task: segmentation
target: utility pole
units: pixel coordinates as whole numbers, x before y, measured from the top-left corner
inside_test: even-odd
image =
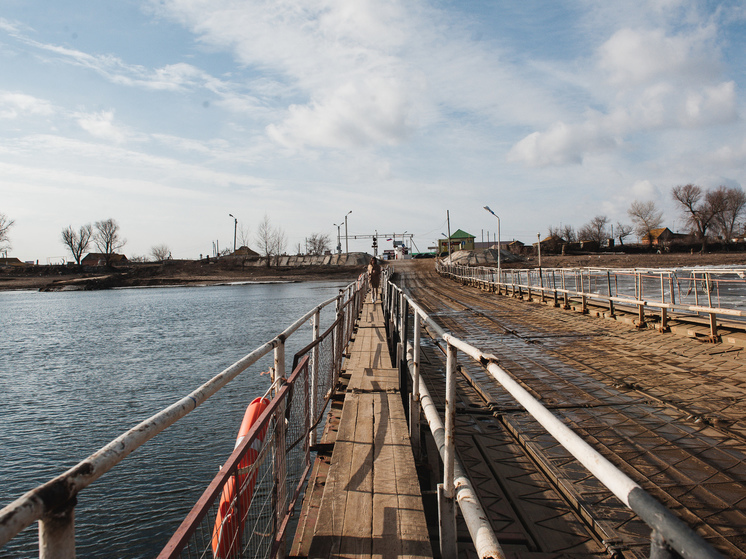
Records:
[[[451,263],[451,236],[450,221],[449,210],[447,210],[447,220],[448,242],[449,264]]]
[[[236,218],[231,214],[228,215],[234,219],[234,254],[236,251],[236,247],[237,227],[237,218]]]
[[[347,254],[349,253],[348,246],[348,235],[347,220],[347,216],[352,213],[351,209],[345,216],[344,222],[345,224],[345,253]]]

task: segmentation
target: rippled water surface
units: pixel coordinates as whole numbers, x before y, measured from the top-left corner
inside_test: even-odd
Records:
[[[177,400],[261,344],[268,341],[316,305],[336,295],[341,283],[301,283],[49,293],[27,292],[0,292],[0,507],[79,462],[123,432]],[[143,446],[80,495],[75,517],[78,557],[152,557],[157,554],[233,449],[236,433],[247,404],[268,387],[268,377],[258,374],[272,365],[270,354],[185,418]],[[29,557],[38,554],[35,523],[0,551],[0,557]],[[305,327],[289,340],[288,367],[293,352],[310,342],[310,327]],[[322,329],[332,322],[330,313],[325,314]]]

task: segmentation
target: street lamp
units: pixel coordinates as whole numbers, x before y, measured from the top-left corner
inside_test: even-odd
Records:
[[[490,213],[497,218],[497,223],[498,227],[497,231],[498,237],[498,274],[499,282],[501,282],[501,249],[500,226],[500,218],[488,206],[484,206],[484,209]]]
[[[229,216],[233,218],[234,220],[234,254],[236,251],[236,242],[237,224],[237,220],[233,215],[229,213]]]
[[[348,237],[347,220],[347,216],[352,213],[351,209],[345,216],[344,220],[345,226],[345,251],[347,255],[348,253]]]
[[[341,223],[339,224],[332,224],[337,227],[338,231],[337,254],[341,254],[341,238],[340,233]]]

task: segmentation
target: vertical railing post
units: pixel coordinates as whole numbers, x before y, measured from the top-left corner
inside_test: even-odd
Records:
[[[675,274],[675,272],[671,272],[669,275],[669,282],[670,298],[671,302],[675,305],[676,303],[675,290],[674,284],[678,282],[674,282]]]
[[[644,328],[646,325],[644,313],[643,286],[643,278],[641,272],[636,272],[635,277],[636,288],[636,292],[638,311],[638,319],[637,328]]]
[[[658,530],[652,529],[651,536],[650,559],[673,559],[679,556],[674,554],[669,546]]]
[[[710,338],[713,342],[718,340],[718,329],[716,317],[716,313],[709,312],[710,332]],[[708,299],[708,307],[712,308],[712,299],[711,290],[710,273],[706,271],[705,275],[706,281],[706,287]]]
[[[398,342],[396,349],[396,367],[399,374],[400,384],[400,388],[404,390],[403,381],[405,380],[403,374],[402,362],[406,362],[406,331],[405,327],[406,321],[406,303],[403,291],[399,291],[398,296],[399,305],[397,318]]]
[[[667,309],[664,305],[661,308],[661,322],[659,332],[668,332],[667,317]],[[661,297],[661,303],[665,304],[665,292],[664,273],[660,271]]]
[[[75,543],[74,506],[74,500],[69,505],[60,511],[40,519],[38,523],[39,559],[74,559],[76,555]]]
[[[615,316],[614,305],[614,301],[610,298],[612,297],[611,284],[610,275],[610,271],[607,270],[607,286],[608,290],[609,302],[610,316],[613,317]]]
[[[421,455],[420,448],[420,424],[421,406],[419,389],[420,379],[420,348],[421,326],[419,312],[415,308],[414,314],[413,349],[413,387],[409,402],[410,407],[409,422],[409,426],[410,438],[415,458],[419,459]]]
[[[455,455],[455,389],[456,349],[449,343],[447,347],[446,388],[445,437],[444,460],[444,476],[443,483],[438,485],[440,550],[442,557],[457,557],[457,543],[454,477]]]
[[[285,413],[286,402],[284,399],[278,406],[275,417],[275,455],[274,474],[275,496],[275,533],[277,533],[284,520],[286,510],[288,503],[286,485],[286,436]],[[274,380],[279,381],[278,386],[284,383],[286,379],[285,360],[285,340],[281,338],[274,350],[274,370],[275,376]],[[279,545],[278,557],[285,557],[285,544],[284,539]]]
[[[562,275],[561,280],[562,278],[563,299],[564,299],[563,304],[563,309],[567,311],[570,307],[569,306],[569,297],[566,284],[565,270],[563,268],[562,273]]]
[[[558,298],[557,286],[556,279],[555,270],[552,270],[552,277],[553,299],[553,305],[555,308],[559,307]]]
[[[311,420],[315,419],[317,411],[318,401],[317,389],[319,381],[319,368],[320,350],[318,342],[312,350],[311,359],[311,372],[309,382],[310,398],[309,407]],[[320,308],[314,315],[312,321],[312,341],[317,343],[320,333]],[[312,446],[316,444],[318,435],[316,426],[309,433],[309,444]]]

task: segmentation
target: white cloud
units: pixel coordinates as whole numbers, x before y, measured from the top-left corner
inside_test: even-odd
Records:
[[[50,102],[23,93],[7,92],[0,91],[0,118],[9,119],[15,119],[22,115],[38,115],[47,116],[54,113],[54,108]]]
[[[410,94],[396,78],[389,79],[374,75],[358,82],[350,82],[342,85],[325,99],[300,106],[290,106],[288,118],[281,125],[270,125],[267,130],[270,137],[282,144],[291,147],[309,146],[338,148],[351,147],[365,147],[378,144],[393,145],[407,137],[413,130],[415,123],[410,110]]]
[[[78,125],[94,137],[119,144],[125,142],[130,135],[124,128],[114,124],[114,111],[102,111],[95,113],[82,113],[78,114],[77,119]]]
[[[697,128],[701,129],[738,121],[736,82],[721,80],[720,52],[714,40],[716,28],[704,24],[693,31],[667,34],[664,29],[622,29],[615,32],[598,49],[598,65],[588,71],[587,83],[596,85],[592,92],[600,109],[588,110],[582,115],[569,115],[541,131],[532,132],[515,144],[508,154],[508,160],[536,167],[582,163],[588,156],[626,146],[636,135],[665,130]],[[597,86],[606,82],[609,88]]]
[[[646,30],[624,29],[619,30],[599,48],[600,67],[607,75],[612,85],[628,88],[658,80],[682,77],[688,79],[710,79],[718,73],[719,54],[711,42],[713,30],[708,27],[691,34],[666,35],[664,29],[652,29]]]
[[[650,180],[642,180],[634,183],[631,190],[634,199],[647,200],[655,200],[660,199],[661,195],[659,188],[653,184]]]
[[[710,87],[705,87],[700,91],[692,91],[687,94],[682,122],[694,126],[730,122],[738,118],[734,81],[729,81]]]

